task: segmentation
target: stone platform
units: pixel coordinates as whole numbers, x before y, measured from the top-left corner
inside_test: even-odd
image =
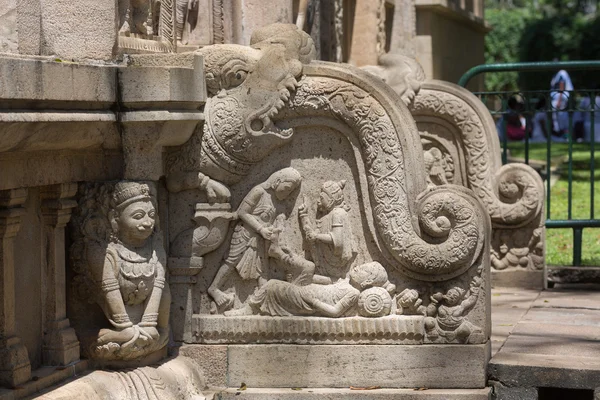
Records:
[[[298,390],[289,388],[283,389],[250,389],[245,390],[229,389],[212,394],[212,400],[244,399],[253,400],[343,400],[347,399],[388,400],[485,400],[491,399],[491,389],[451,389],[445,390],[420,388],[416,389],[378,389],[366,390],[307,388]]]
[[[186,345],[179,349],[179,354],[193,359],[204,371],[208,386],[235,388],[244,383],[250,388],[339,388],[379,386],[386,388],[438,388],[442,389],[465,388],[486,388],[485,366],[489,359],[490,347],[489,343],[481,345],[292,345],[287,344],[251,345],[206,345],[200,344]]]
[[[559,388],[563,390],[588,390],[591,394],[600,384],[600,285],[558,285],[554,289],[543,291],[518,289],[496,288],[492,290],[492,358],[488,367],[488,384],[493,385],[497,400],[508,399],[533,400],[538,399],[539,388]]]

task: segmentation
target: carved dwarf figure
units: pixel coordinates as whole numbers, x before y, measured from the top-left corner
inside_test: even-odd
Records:
[[[274,173],[263,183],[252,188],[243,200],[237,211],[240,221],[235,228],[226,260],[217,273],[208,291],[218,307],[227,309],[232,306],[235,298],[233,293],[227,294],[223,293],[220,288],[235,269],[243,280],[256,280],[259,288],[266,283],[268,275],[267,259],[268,242],[273,234],[276,211],[273,200],[285,200],[292,192],[298,188],[301,182],[301,175],[294,168],[285,168]]]
[[[351,262],[356,255],[351,226],[348,213],[349,207],[346,203],[343,191],[346,182],[343,180],[338,182],[330,181],[325,182],[322,186],[317,204],[318,211],[321,215],[316,222],[316,229],[314,229],[307,213],[306,197],[303,204],[298,209],[298,213],[302,230],[307,240],[310,244],[311,255],[320,273],[329,277],[333,280],[346,277]]]
[[[134,182],[118,182],[114,186],[106,215],[102,210],[102,200],[97,194],[108,194],[106,190],[88,192],[87,204],[92,201],[97,210],[89,210],[82,222],[82,235],[76,241],[72,250],[74,260],[81,263],[79,271],[85,268],[81,282],[87,282],[85,288],[101,308],[111,327],[101,329],[93,335],[96,339],[89,347],[91,357],[110,360],[123,360],[139,358],[162,348],[167,344],[170,301],[170,292],[165,280],[166,255],[164,250],[161,233],[157,229],[156,201],[154,190],[149,184]]]
[[[427,336],[430,341],[442,341],[448,343],[456,342],[461,343],[469,343],[472,335],[482,331],[470,322],[465,319],[466,315],[475,307],[479,293],[479,289],[483,281],[479,276],[475,276],[468,291],[459,287],[454,287],[450,289],[444,294],[438,292],[431,296],[431,301],[426,310],[425,327]]]
[[[154,34],[151,20],[150,19],[152,5],[156,0],[119,0],[120,16],[120,33],[130,33],[144,35],[150,35]]]
[[[543,232],[541,228],[536,228],[530,236],[528,230],[515,230],[511,231],[505,230],[497,230],[495,233],[498,238],[499,248],[496,250],[492,248],[490,260],[493,267],[498,270],[503,270],[509,268],[518,268],[543,269],[543,242],[541,237]]]

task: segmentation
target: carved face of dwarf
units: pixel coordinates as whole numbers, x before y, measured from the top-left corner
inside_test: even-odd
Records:
[[[460,301],[462,297],[461,293],[457,290],[457,289],[453,288],[449,290],[448,290],[447,294],[443,296],[443,298],[445,302],[448,306],[453,306],[457,305]]]
[[[156,211],[154,206],[150,200],[142,200],[130,204],[120,211],[115,219],[117,224],[119,239],[123,242],[129,244],[141,244],[152,235],[155,225]]]

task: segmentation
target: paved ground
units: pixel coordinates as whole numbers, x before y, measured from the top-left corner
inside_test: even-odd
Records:
[[[504,288],[492,288],[492,358],[488,370],[489,379],[501,382],[504,386],[525,387],[549,387],[575,389],[593,389],[600,386],[600,285],[558,285],[553,289],[544,291]]]

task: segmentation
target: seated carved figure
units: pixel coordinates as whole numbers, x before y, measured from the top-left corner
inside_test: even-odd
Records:
[[[133,182],[118,182],[109,195],[106,185],[89,189],[81,199],[82,213],[75,221],[81,228],[81,236],[77,235],[72,251],[76,271],[80,273],[76,280],[80,285],[79,289],[99,305],[107,321],[101,326],[84,326],[87,333],[82,341],[89,357],[110,360],[123,360],[139,358],[163,348],[168,342],[170,295],[165,279],[166,256],[160,232],[156,229],[157,217],[155,193],[149,184]]]

